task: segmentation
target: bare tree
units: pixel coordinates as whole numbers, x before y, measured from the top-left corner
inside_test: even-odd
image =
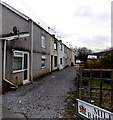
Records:
[[[88,54],[91,54],[93,51],[85,47],[78,47],[80,48],[75,47],[74,50],[77,54],[76,59],[80,59],[82,61],[86,61],[87,59]]]

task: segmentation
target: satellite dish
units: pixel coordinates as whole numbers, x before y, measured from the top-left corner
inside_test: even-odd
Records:
[[[13,30],[14,34],[17,35],[18,33],[19,32],[17,27],[15,26],[14,25]]]

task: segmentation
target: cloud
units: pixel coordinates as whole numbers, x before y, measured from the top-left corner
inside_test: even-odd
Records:
[[[111,25],[111,16],[110,12],[105,12],[107,11],[103,12],[99,14],[97,14],[92,17],[92,25],[94,25],[98,27],[103,28],[107,30],[108,29],[110,29]]]
[[[90,6],[86,5],[82,5],[75,11],[74,16],[77,17],[82,17],[82,18],[86,17],[90,17],[91,19],[92,15],[92,10]]]
[[[79,37],[78,40],[81,44],[83,41],[84,45],[93,50],[98,49],[106,48],[110,46],[110,40],[111,42],[110,36],[98,35],[90,37]]]
[[[12,2],[15,0],[2,0],[4,1],[9,3],[9,4],[23,13],[30,16],[33,16],[33,20],[37,21],[38,23],[40,20],[40,25],[47,26],[43,28],[47,28],[49,26],[56,29],[57,34],[58,36],[62,36],[65,43],[68,42],[74,46],[84,46],[89,47],[93,49],[98,48],[105,48],[110,45],[111,40],[110,35],[110,27],[111,23],[110,14],[110,10],[111,5],[110,1],[106,0],[102,1],[104,0],[79,0],[80,1],[74,0],[46,0],[48,1],[42,0],[34,0],[30,1],[26,0],[16,0],[16,2]]]

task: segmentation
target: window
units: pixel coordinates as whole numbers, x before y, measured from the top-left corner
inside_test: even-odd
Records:
[[[57,50],[57,42],[54,42],[54,49]]]
[[[62,44],[60,42],[60,50],[62,50]]]
[[[13,73],[22,72],[24,71],[25,73],[25,70],[28,70],[29,64],[29,53],[28,52],[20,51],[14,51],[13,54]]]
[[[62,66],[62,58],[60,58],[60,63]]]
[[[42,47],[45,48],[45,41],[46,43],[45,38],[46,38],[43,34],[41,37]]]
[[[15,72],[23,70],[23,56],[24,58],[23,52],[19,51],[14,51],[14,55],[13,66],[13,72],[14,72],[17,71]]]
[[[46,56],[43,55],[42,58],[41,64],[41,68],[45,68],[46,66]]]
[[[57,56],[54,56],[54,65],[56,68],[57,64]]]
[[[64,53],[67,53],[67,49],[65,45],[64,48]]]
[[[14,57],[13,70],[13,71],[22,70],[22,57]]]

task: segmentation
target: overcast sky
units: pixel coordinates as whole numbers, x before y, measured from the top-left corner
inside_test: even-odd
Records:
[[[61,36],[64,43],[68,44],[69,45],[80,47],[86,47],[95,51],[100,50],[107,48],[111,46],[111,1],[113,0],[2,0],[10,5],[28,16],[41,25],[42,25],[47,29],[48,26],[55,30],[56,32],[56,36]]]

